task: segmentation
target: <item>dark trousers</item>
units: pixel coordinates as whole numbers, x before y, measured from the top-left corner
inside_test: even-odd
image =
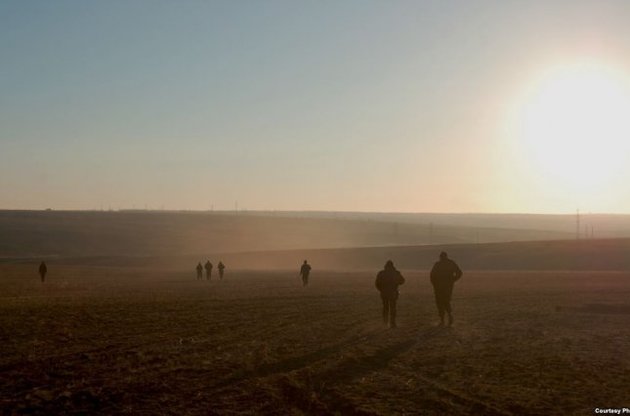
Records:
[[[396,309],[397,297],[393,296],[381,296],[383,306],[383,310],[382,312],[383,316],[383,320],[385,324],[389,324],[391,326],[396,326]]]
[[[46,281],[45,280],[46,273],[40,273],[41,281],[42,282]]]
[[[438,285],[434,286],[434,291],[436,302],[437,307],[440,318],[443,318],[445,313],[448,313],[448,315],[451,315],[451,300],[453,288],[452,284],[448,285]]]
[[[306,286],[308,284],[309,274],[306,273],[302,275],[303,285],[304,286]]]
[[[212,272],[211,270],[207,270],[206,272],[206,276],[207,280],[211,280],[211,276]]]

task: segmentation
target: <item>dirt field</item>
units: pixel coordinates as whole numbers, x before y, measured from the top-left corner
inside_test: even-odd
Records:
[[[193,272],[158,272],[147,269],[53,266],[46,284],[39,283],[33,265],[0,265],[0,406],[3,414],[56,414],[63,413],[118,414],[466,414],[592,414],[595,407],[630,407],[630,273],[594,272],[466,272],[454,295],[455,324],[453,328],[436,328],[436,314],[426,272],[402,271],[406,277],[399,304],[399,329],[388,330],[380,322],[380,301],[373,285],[374,273],[313,272],[312,285],[303,289],[295,272],[230,272],[223,281],[196,281]]]

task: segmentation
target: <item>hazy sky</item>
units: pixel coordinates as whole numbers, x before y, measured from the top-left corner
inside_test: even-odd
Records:
[[[0,1],[0,208],[94,209],[99,208],[233,209],[236,200],[245,209],[487,212],[573,212],[576,208],[596,212],[630,212],[630,162],[628,155],[630,108],[630,2],[582,1],[265,1],[7,1]]]

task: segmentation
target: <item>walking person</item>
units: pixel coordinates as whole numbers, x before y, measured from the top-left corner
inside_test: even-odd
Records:
[[[221,281],[224,275],[225,265],[220,261],[217,266],[219,274],[219,277]]]
[[[45,277],[47,273],[47,266],[43,260],[40,264],[39,269],[38,269],[42,284],[45,280]]]
[[[201,280],[202,278],[203,267],[200,261],[196,267],[197,276],[197,280]]]
[[[300,270],[300,274],[302,278],[303,283],[303,287],[308,285],[309,275],[311,270],[311,266],[307,263],[307,260],[304,260]]]
[[[383,320],[386,325],[389,324],[390,328],[396,328],[396,305],[399,294],[398,287],[403,284],[404,284],[405,280],[401,273],[396,269],[392,261],[388,260],[385,265],[383,270],[378,273],[376,278],[375,285],[380,293],[383,307],[382,314]]]
[[[440,320],[440,326],[444,325],[444,315],[448,314],[448,325],[452,327],[453,320],[451,304],[451,300],[454,283],[461,278],[463,274],[460,268],[453,260],[449,259],[446,252],[441,251],[439,261],[434,264],[430,274],[430,279],[433,286],[436,303]]]
[[[209,260],[205,263],[206,276],[207,280],[211,280],[212,269],[213,267],[212,262],[211,264]]]

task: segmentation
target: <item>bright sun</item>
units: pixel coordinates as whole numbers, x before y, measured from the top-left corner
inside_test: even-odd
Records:
[[[526,158],[529,169],[535,169],[532,173],[557,187],[561,186],[575,192],[593,192],[619,179],[619,173],[625,166],[630,150],[630,82],[626,74],[598,64],[582,63],[556,67],[548,71],[529,88],[519,107],[515,128],[518,136],[520,153]]]

